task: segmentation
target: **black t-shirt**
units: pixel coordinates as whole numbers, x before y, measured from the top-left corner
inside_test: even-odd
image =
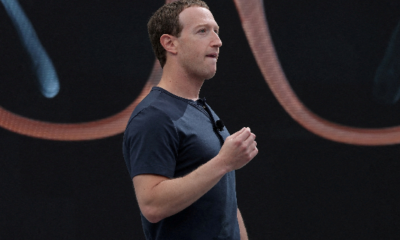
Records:
[[[188,174],[217,155],[224,141],[230,134],[224,126],[221,132],[215,128],[215,121],[220,119],[205,102],[188,100],[174,95],[161,88],[154,87],[147,97],[136,107],[128,123],[124,136],[123,151],[126,164],[131,178],[140,174],[157,174],[172,178],[180,177]],[[165,240],[197,240],[213,239],[240,240],[237,218],[237,206],[235,186],[235,173],[233,171],[228,173],[208,192],[193,204],[182,211],[155,224],[150,223],[142,216],[143,229],[148,240],[160,239]]]

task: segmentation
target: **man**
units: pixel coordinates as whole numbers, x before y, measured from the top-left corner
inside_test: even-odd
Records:
[[[258,152],[254,135],[249,128],[244,128],[230,136],[226,129],[204,99],[199,99],[199,91],[205,80],[215,76],[219,49],[223,45],[218,35],[219,28],[206,4],[199,0],[181,0],[163,6],[153,15],[148,24],[149,33],[154,51],[163,68],[163,72],[160,82],[135,109],[128,123],[125,133],[123,147],[125,160],[134,186],[137,199],[141,213],[143,228],[147,239],[178,240],[189,240],[228,239],[233,240],[248,239],[241,214],[237,207],[235,187],[235,170],[245,166]]]

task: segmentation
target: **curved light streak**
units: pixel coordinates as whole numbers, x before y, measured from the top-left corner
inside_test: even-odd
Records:
[[[48,98],[52,98],[56,96],[60,90],[60,86],[57,74],[52,62],[41,43],[31,23],[24,12],[17,0],[1,0],[4,6],[6,11],[13,23],[17,31],[21,41],[26,50],[31,58],[32,64],[38,80],[40,90],[43,95]]]
[[[153,86],[157,85],[160,80],[162,73],[162,69],[158,61],[156,61],[151,74],[147,82],[139,95],[127,108],[113,116],[95,121],[73,124],[63,124],[53,123],[29,119],[13,113],[1,107],[0,108],[0,126],[10,131],[20,134],[41,139],[65,141],[78,141],[99,139],[119,134],[123,132],[126,126],[128,120],[132,112],[137,105],[150,91]]]
[[[374,129],[358,128],[350,127],[334,123],[324,119],[311,112],[297,97],[287,80],[279,61],[270,35],[265,14],[262,0],[234,0],[239,13],[244,30],[249,43],[258,65],[266,81],[274,95],[289,115],[303,127],[317,135],[330,140],[348,144],[363,145],[388,145],[400,143],[400,126],[386,128]]]
[[[74,124],[54,123],[30,119],[13,113],[5,109],[0,106],[0,126],[10,131],[31,137],[49,140],[64,141],[75,141],[92,140],[104,138],[116,135],[122,133],[125,129],[128,119],[135,108],[150,91],[152,87],[158,84],[162,75],[162,69],[157,59],[156,60],[148,80],[138,97],[126,108],[122,111],[112,116],[99,120],[88,122]],[[1,0],[2,2],[7,4],[15,2],[14,0]],[[166,3],[173,2],[177,0],[166,0]]]

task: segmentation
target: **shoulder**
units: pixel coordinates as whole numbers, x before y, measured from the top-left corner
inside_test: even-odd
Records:
[[[186,101],[167,92],[161,89],[154,88],[138,105],[133,112],[129,120],[124,134],[130,136],[140,134],[159,133],[177,134],[176,123],[185,113],[189,104],[187,100]]]
[[[140,102],[133,112],[130,118],[129,122],[130,122],[139,116],[143,116],[144,114],[150,118],[155,117],[168,117],[175,121],[181,117],[184,113],[188,105],[188,101],[172,94],[160,88],[154,87],[150,93]]]
[[[123,138],[124,146],[128,149],[134,148],[139,150],[141,145],[152,146],[160,151],[160,149],[165,149],[165,146],[172,151],[179,143],[179,137],[177,129],[174,122],[171,119],[165,112],[159,109],[152,106],[148,106],[135,115],[129,122],[125,130]]]
[[[131,116],[127,125],[127,131],[133,130],[137,131],[146,132],[151,131],[160,130],[160,128],[169,127],[174,127],[174,123],[169,115],[165,111],[155,106],[151,105],[142,109],[138,112]]]

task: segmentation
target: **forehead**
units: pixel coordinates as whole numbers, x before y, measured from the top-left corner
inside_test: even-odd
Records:
[[[211,25],[217,27],[219,27],[218,26],[212,14],[208,9],[201,7],[194,6],[185,9],[181,12],[179,16],[179,20],[182,25],[184,29],[187,28],[192,28],[201,25]]]

